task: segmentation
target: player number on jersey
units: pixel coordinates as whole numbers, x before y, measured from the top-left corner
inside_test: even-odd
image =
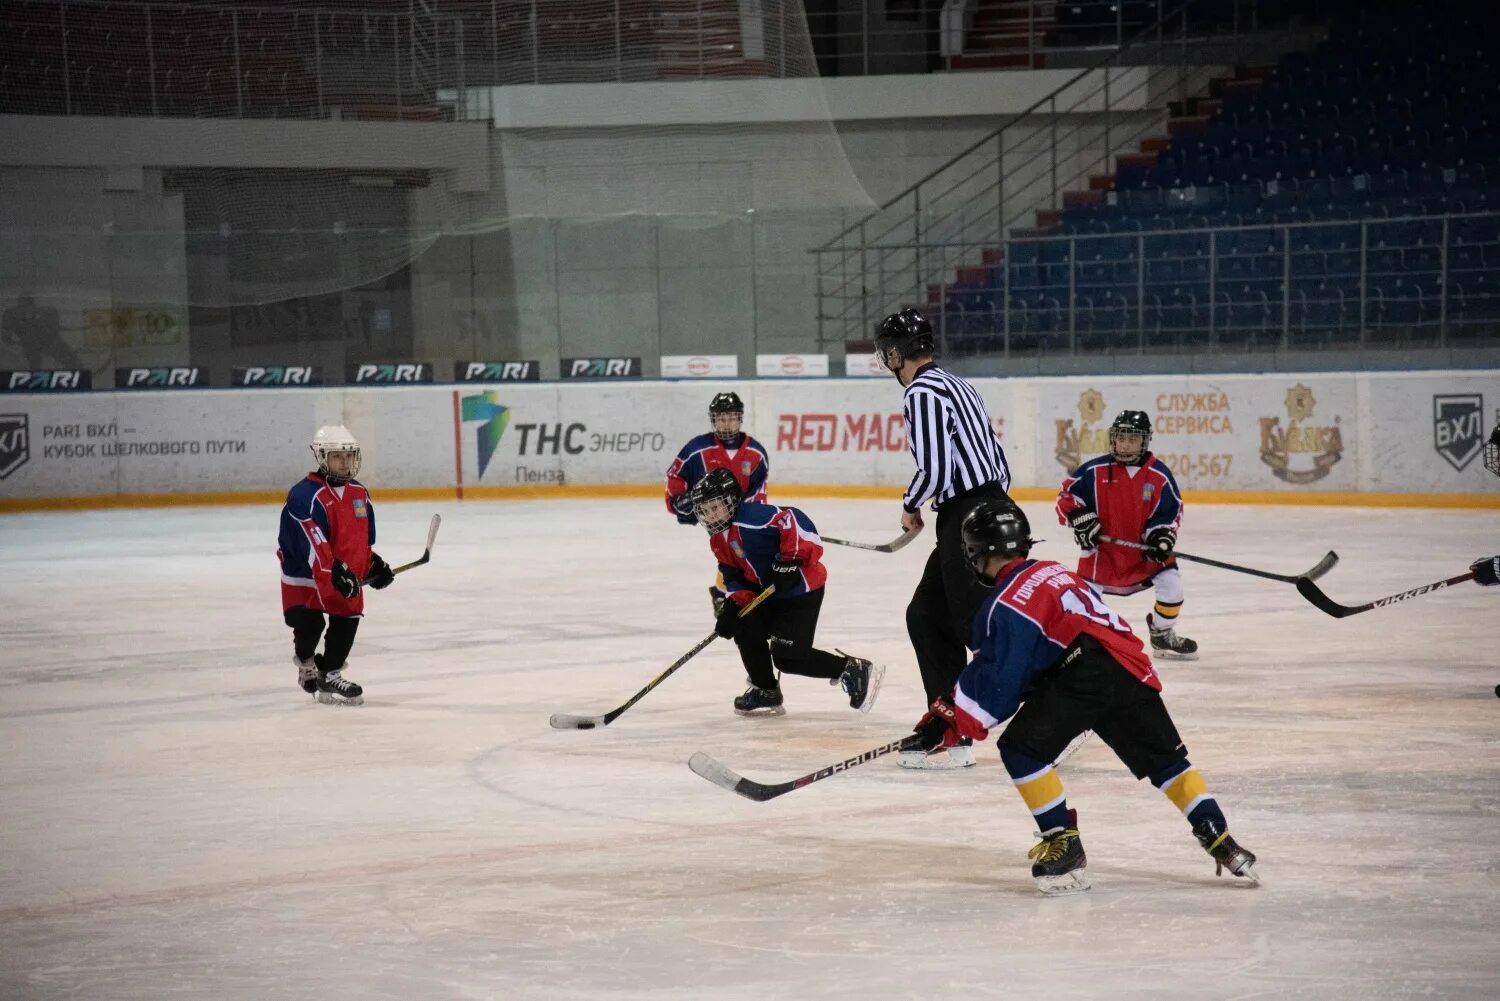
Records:
[[[1061,603],[1064,609],[1087,618],[1120,633],[1130,633],[1129,627],[1120,619],[1118,615],[1090,591],[1077,588],[1070,588],[1062,592]]]

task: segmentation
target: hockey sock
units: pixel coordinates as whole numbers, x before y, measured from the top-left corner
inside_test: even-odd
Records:
[[[1165,602],[1157,599],[1154,604],[1154,618],[1156,623],[1161,626],[1162,630],[1173,628],[1180,614],[1182,602]]]
[[[1062,782],[1050,763],[1041,761],[1030,755],[1003,743],[1000,749],[1002,761],[1043,835],[1068,828],[1069,819]]]
[[[356,618],[330,615],[324,645],[324,653],[318,667],[325,673],[343,668],[351,650],[360,619]]]
[[[1149,776],[1149,780],[1177,806],[1191,825],[1195,826],[1205,820],[1215,820],[1221,831],[1228,825],[1216,801],[1209,793],[1205,782],[1189,761],[1183,759]]]
[[[305,661],[313,657],[325,628],[325,618],[323,612],[302,606],[294,606],[284,611],[284,622],[294,630],[294,653],[299,660]]]

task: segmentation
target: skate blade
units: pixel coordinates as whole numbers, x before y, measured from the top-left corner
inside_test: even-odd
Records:
[[[857,708],[862,713],[868,714],[874,705],[882,683],[886,669],[885,665],[872,663],[865,700]]]
[[[1197,652],[1189,653],[1180,653],[1175,651],[1165,650],[1153,649],[1153,656],[1158,659],[1182,661],[1197,661],[1199,656]]]
[[[910,770],[943,771],[955,771],[975,766],[973,759],[961,764],[955,763],[945,754],[924,755],[921,758],[900,754],[897,761],[898,766]]]
[[[749,710],[734,709],[735,714],[742,717],[773,717],[784,716],[786,712],[784,707],[779,706],[777,707],[767,707]]]
[[[325,692],[319,692],[316,697],[318,702],[326,705],[349,706],[359,706],[363,704],[363,699],[362,695],[351,698],[344,698]]]
[[[1235,876],[1246,879],[1251,886],[1261,886],[1261,881],[1259,875],[1255,870],[1253,863],[1246,863],[1239,871],[1234,873]]]
[[[1034,877],[1037,883],[1039,891],[1045,896],[1051,897],[1068,895],[1085,892],[1091,889],[1091,884],[1084,869],[1080,868],[1062,875]]]

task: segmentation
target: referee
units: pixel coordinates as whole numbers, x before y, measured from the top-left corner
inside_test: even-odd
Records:
[[[961,534],[962,521],[981,501],[995,499],[1008,503],[1010,476],[1004,452],[994,433],[983,400],[971,384],[933,364],[934,340],[931,324],[914,308],[885,317],[875,334],[876,353],[884,367],[896,375],[904,389],[904,418],[916,471],[903,497],[902,527],[910,532],[924,527],[920,506],[930,500],[936,513],[937,541],[906,611],[907,626],[929,702],[951,693],[966,663],[973,620],[989,591],[975,577],[967,560]],[[929,762],[925,751],[909,751],[901,753],[898,763],[909,768],[969,767],[975,763],[969,742],[950,749],[948,763]]]

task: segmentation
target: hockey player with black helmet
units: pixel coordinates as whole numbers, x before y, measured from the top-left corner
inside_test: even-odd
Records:
[[[342,676],[363,611],[363,584],[380,590],[394,581],[392,569],[372,548],[376,538],[374,509],[368,491],[356,478],[363,457],[360,443],[343,424],[319,427],[310,446],[318,466],[290,490],[280,516],[278,558],[280,562],[284,620],[294,633],[294,657],[299,685],[321,703],[356,706],[363,703],[361,686]],[[322,653],[316,652],[320,639],[325,647]]]
[[[1222,869],[1255,882],[1255,856],[1230,837],[1225,816],[1192,763],[1161,697],[1161,682],[1139,638],[1085,581],[1057,562],[1029,558],[1034,543],[1025,514],[1013,506],[988,500],[975,507],[961,526],[966,554],[977,580],[994,589],[974,620],[970,646],[977,651],[950,694],[935,700],[913,730],[925,748],[950,746],[965,738],[983,742],[994,728],[1009,720],[997,741],[1002,761],[1038,826],[1041,840],[1030,852],[1033,876],[1043,894],[1056,895],[1089,889],[1076,811],[1069,807],[1053,763],[1072,740],[1087,729],[1096,732],[1138,779],[1147,778],[1184,814],[1198,842]]]
[[[1152,421],[1144,411],[1124,410],[1114,419],[1109,431],[1110,452],[1084,462],[1064,480],[1056,505],[1059,522],[1069,526],[1082,552],[1076,572],[1104,593],[1126,595],[1154,586],[1156,601],[1147,621],[1153,654],[1164,659],[1196,660],[1197,642],[1177,634],[1176,627],[1184,599],[1184,587],[1174,554],[1183,508],[1181,493],[1169,468],[1150,451]],[[1101,540],[1101,536],[1144,544],[1146,551]]]
[[[917,310],[909,307],[885,317],[875,332],[876,357],[903,385],[903,414],[916,470],[903,496],[901,525],[907,532],[923,528],[922,506],[929,503],[936,514],[936,542],[906,610],[907,627],[928,701],[950,690],[966,660],[965,642],[973,616],[987,595],[966,569],[959,530],[965,515],[983,500],[1008,503],[1009,467],[981,394],[968,382],[934,363],[935,339],[931,323]],[[950,749],[946,760],[918,751],[902,751],[897,760],[902,767],[924,769],[973,766],[974,757],[966,741]]]
[[[851,707],[867,713],[875,701],[884,669],[860,658],[818,650],[813,645],[828,573],[821,561],[823,549],[812,521],[799,509],[741,500],[740,485],[728,469],[718,468],[706,473],[692,492],[694,515],[707,532],[727,593],[714,627],[717,634],[736,643],[751,686],[733,702],[735,713],[744,716],[785,715],[777,672],[825,679],[843,688]],[[752,598],[772,584],[775,589],[771,596],[743,619],[738,613]]]

